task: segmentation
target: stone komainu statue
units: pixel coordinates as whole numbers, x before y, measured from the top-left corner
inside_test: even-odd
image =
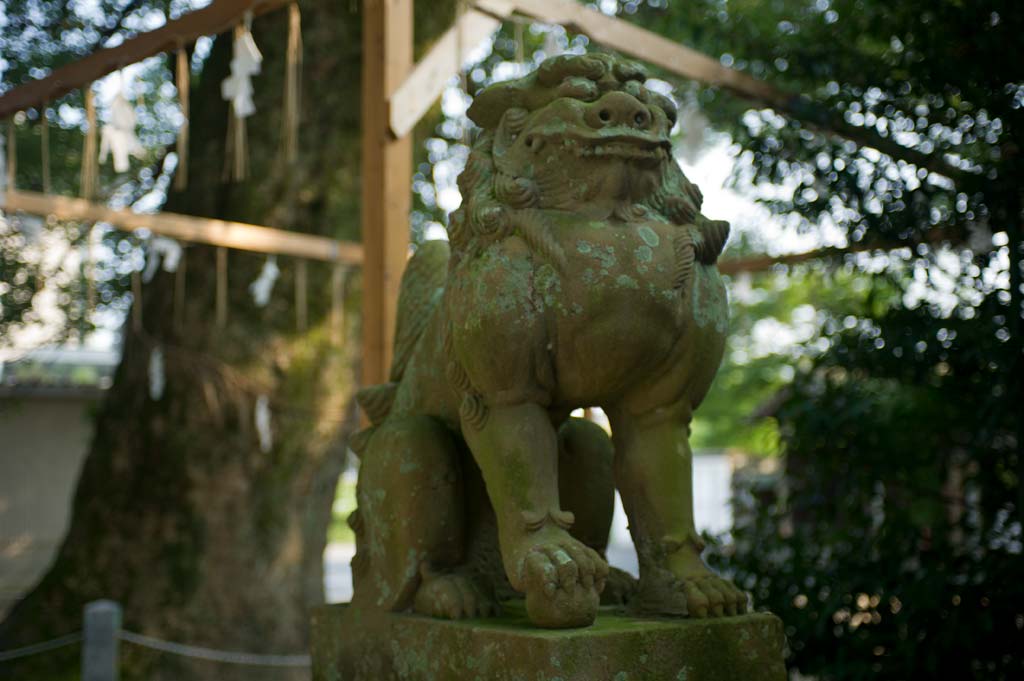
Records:
[[[418,248],[402,280],[390,383],[364,388],[357,397],[373,425],[356,436],[352,448],[361,456],[357,510],[349,520],[357,536],[353,606],[455,618],[494,614],[501,600],[524,594],[530,621],[541,627],[581,627],[593,622],[600,602],[627,603],[639,613],[704,617],[745,612],[747,595],[705,567],[693,521],[692,460],[688,438],[691,415],[709,389],[722,357],[728,316],[725,288],[715,266],[729,228],[700,214],[701,196],[672,158],[669,134],[677,113],[671,100],[644,87],[644,72],[634,64],[595,54],[550,58],[527,77],[491,86],[477,97],[468,114],[481,128],[458,183],[465,202],[450,218],[450,242],[427,242]],[[621,494],[640,561],[640,581],[609,568],[604,558],[617,487]],[[600,405],[611,419],[613,439],[591,422],[569,417],[572,409]]]

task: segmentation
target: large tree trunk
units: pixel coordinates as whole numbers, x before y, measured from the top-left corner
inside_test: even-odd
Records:
[[[187,294],[180,327],[175,324],[174,275],[161,273],[143,291],[143,334],[126,327],[123,359],[97,418],[95,436],[78,484],[70,529],[52,569],[0,626],[0,651],[78,630],[85,602],[109,597],[123,604],[126,629],[172,640],[230,650],[283,654],[306,651],[308,608],[322,601],[321,559],[337,477],[343,465],[345,435],[355,419],[350,399],[355,385],[357,295],[350,296],[343,344],[332,344],[329,329],[330,267],[309,263],[309,331],[297,332],[293,307],[295,260],[280,259],[281,274],[268,307],[256,308],[247,290],[264,258],[232,250],[229,259],[229,321],[223,330],[215,324],[215,249],[191,245],[187,257]],[[229,37],[218,38],[201,76],[193,80],[189,189],[168,196],[166,210],[277,226],[342,238],[357,238],[359,227],[359,111],[361,35],[360,3],[343,0],[303,0],[304,86],[299,160],[289,168],[281,162],[280,145],[287,20],[284,11],[257,20],[253,32],[266,60],[255,80],[257,114],[248,120],[251,179],[239,184],[222,183],[228,110],[218,93],[232,54]],[[263,678],[255,669],[189,661],[124,645],[122,674],[124,679]],[[76,678],[77,650],[72,648],[0,667],[2,678]],[[417,40],[422,46],[450,20],[453,0],[442,3],[419,3]],[[254,404],[260,394],[270,397],[275,441],[270,452],[262,453],[253,421]],[[148,397],[147,365],[154,347],[164,349],[167,389],[158,401]],[[278,668],[271,678],[290,678]]]

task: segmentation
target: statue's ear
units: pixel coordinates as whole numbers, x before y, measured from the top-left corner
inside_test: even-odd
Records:
[[[524,89],[519,79],[493,85],[477,94],[467,113],[468,117],[481,128],[493,130],[497,127],[506,111],[510,109],[522,107],[524,99]]]
[[[678,115],[677,107],[674,101],[670,98],[657,92],[645,88],[644,95],[648,104],[655,106],[662,110],[665,114],[669,123],[669,128],[674,127],[677,121]]]
[[[498,169],[507,172],[512,172],[508,165],[506,154],[508,149],[515,141],[524,128],[530,113],[525,109],[520,107],[509,107],[502,113],[497,124],[493,141],[492,152],[495,165]]]

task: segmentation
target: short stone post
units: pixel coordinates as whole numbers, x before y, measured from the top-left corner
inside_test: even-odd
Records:
[[[83,638],[81,664],[81,681],[117,681],[119,675],[118,660],[119,638],[122,620],[122,608],[117,602],[110,600],[98,600],[86,604],[83,619]]]

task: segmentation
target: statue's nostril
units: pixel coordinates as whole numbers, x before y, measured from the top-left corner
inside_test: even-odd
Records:
[[[606,92],[592,107],[587,107],[584,117],[587,124],[592,128],[597,129],[621,126],[627,128],[646,129],[652,124],[652,116],[650,111],[640,100],[626,92],[618,91]]]

